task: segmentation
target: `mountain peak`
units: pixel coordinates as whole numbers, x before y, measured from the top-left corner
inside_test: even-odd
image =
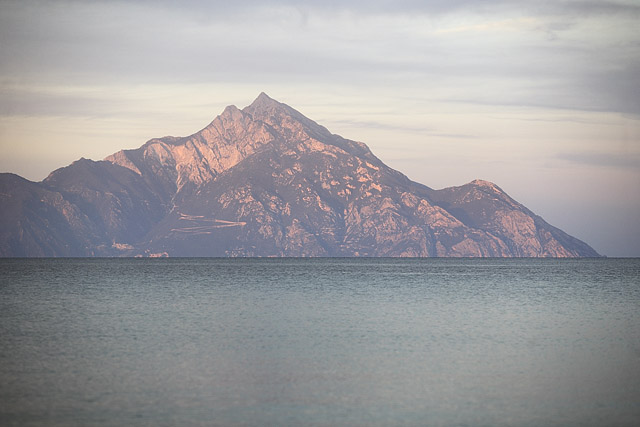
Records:
[[[285,105],[272,98],[264,92],[261,92],[255,100],[247,107],[244,109],[246,110],[250,109],[254,111],[261,111],[277,109],[282,109]]]
[[[277,102],[266,94],[265,92],[261,92],[258,96],[254,101],[253,103],[270,103]]]
[[[476,179],[470,182],[470,183],[475,185],[482,186],[492,186],[496,185],[492,183],[492,182],[481,179]]]
[[[492,182],[480,179],[476,179],[472,181],[468,184],[474,185],[480,187],[484,187],[492,189],[498,191],[502,192],[501,191],[497,185]]]
[[[234,105],[229,105],[224,109],[222,114],[228,113],[232,113],[240,110]]]
[[[283,127],[290,127],[292,122],[297,122],[309,136],[318,139],[332,138],[332,134],[325,128],[288,105],[280,102],[270,97],[266,93],[261,92],[251,105],[246,107],[241,111],[251,116],[255,120],[261,121],[269,125],[279,129]]]
[[[234,120],[239,118],[243,115],[242,110],[241,110],[234,105],[229,105],[223,110],[222,114],[220,114],[219,118],[223,119]]]

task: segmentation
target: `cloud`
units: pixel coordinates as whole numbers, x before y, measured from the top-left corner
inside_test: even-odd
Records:
[[[194,10],[200,12],[221,13],[230,13],[234,11],[251,9],[259,7],[271,8],[286,7],[306,10],[349,11],[360,15],[369,14],[394,14],[407,13],[440,14],[455,13],[461,11],[491,11],[502,9],[526,10],[530,13],[547,13],[577,15],[640,14],[640,6],[631,0],[624,1],[590,0],[562,0],[550,2],[532,2],[528,0],[357,0],[346,1],[342,0],[327,0],[320,2],[313,0],[247,0],[239,2],[200,0],[185,0],[178,3],[171,0],[131,0],[126,3],[153,6],[161,5],[168,8],[179,8],[183,10]]]
[[[477,139],[477,135],[472,135],[468,133],[452,133],[439,131],[432,126],[426,126],[415,124],[399,124],[387,122],[380,120],[376,121],[372,120],[360,120],[348,118],[347,119],[331,120],[332,124],[342,126],[360,128],[371,130],[377,130],[392,131],[404,133],[415,133],[425,137],[432,137],[458,139]]]
[[[579,164],[590,166],[604,167],[620,169],[630,169],[635,171],[640,170],[640,154],[604,152],[572,152],[570,153],[561,153],[556,156],[557,159]]]
[[[68,85],[103,86],[110,85],[235,83],[317,85],[348,85],[366,90],[387,85],[397,86],[399,95],[418,91],[422,96],[478,104],[531,106],[640,114],[640,96],[636,76],[640,74],[640,45],[636,40],[634,22],[640,7],[632,2],[561,1],[557,2],[499,1],[357,1],[347,2],[277,1],[213,2],[190,0],[181,3],[138,0],[116,2],[96,1],[6,2],[1,4],[0,25],[0,90],[7,94],[15,85]],[[23,101],[12,95],[3,101],[2,111],[18,111],[30,108],[46,110],[51,101],[44,96],[40,107],[33,92]],[[61,105],[82,105],[86,101],[66,96]]]

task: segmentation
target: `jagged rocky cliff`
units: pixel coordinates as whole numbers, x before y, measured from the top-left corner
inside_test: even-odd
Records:
[[[384,164],[363,144],[335,135],[290,107],[262,94],[249,106],[242,110],[230,105],[202,131],[185,138],[167,137],[151,140],[138,149],[120,151],[99,162],[83,159],[51,173],[43,182],[34,183],[12,174],[0,174],[0,256],[401,256],[586,257],[599,256],[590,246],[550,225],[489,182],[477,180],[463,186],[435,190],[415,182]]]

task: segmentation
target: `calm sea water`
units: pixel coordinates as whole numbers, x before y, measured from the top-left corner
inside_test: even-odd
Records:
[[[515,259],[1,259],[0,270],[0,424],[61,426],[216,425],[350,425],[367,426],[418,425],[503,426],[640,425],[640,259],[535,260]]]

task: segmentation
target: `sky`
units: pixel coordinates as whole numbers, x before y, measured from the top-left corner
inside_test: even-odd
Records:
[[[602,255],[640,257],[640,0],[503,1],[497,0],[239,1],[60,1],[0,0],[0,172],[13,172],[35,181],[81,157],[99,160],[121,149],[136,148],[153,137],[190,135],[204,127],[228,105],[246,106],[262,92],[291,106],[341,136],[366,143],[381,160],[414,180],[436,189],[463,184],[477,178],[492,181],[545,220],[593,246]]]

